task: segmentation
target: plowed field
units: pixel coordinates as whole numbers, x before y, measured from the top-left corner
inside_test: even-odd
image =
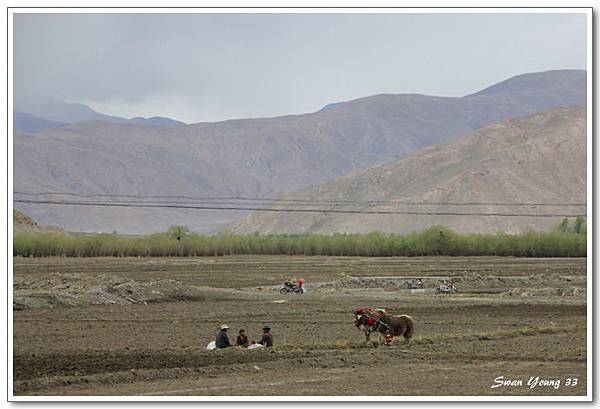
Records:
[[[124,258],[14,259],[13,365],[14,395],[536,395],[586,395],[586,259],[458,258],[373,258],[256,256],[238,257],[167,259]],[[414,317],[417,331],[410,346],[396,338],[391,348],[366,343],[362,332],[353,326],[352,307],[373,306]],[[259,340],[262,325],[271,325],[275,340],[274,349],[250,350],[235,348],[207,352],[206,346],[221,323],[229,324],[232,339],[242,327],[252,339]],[[279,286],[286,278],[305,277],[308,293],[279,295]],[[434,294],[434,286],[451,277],[460,289],[457,294]],[[425,290],[406,290],[405,279],[424,277]],[[560,386],[527,386],[528,379],[538,377],[545,380],[561,380]],[[523,386],[492,387],[501,375],[504,379],[523,380]]]

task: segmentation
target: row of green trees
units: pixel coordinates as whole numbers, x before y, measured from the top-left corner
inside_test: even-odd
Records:
[[[115,233],[84,236],[64,233],[23,233],[15,235],[13,243],[14,256],[35,257],[60,256],[66,257],[127,256],[215,256],[242,254],[353,256],[486,256],[549,257],[586,257],[586,235],[570,231],[532,232],[516,235],[502,233],[492,234],[459,234],[442,227],[433,227],[421,232],[405,234],[385,234],[377,232],[368,234],[298,235],[215,235],[211,236],[192,234],[183,226],[174,226],[167,232],[143,236],[121,237]]]
[[[587,228],[586,224],[585,219],[581,217],[578,217],[572,221],[568,218],[564,218],[559,225],[554,229],[558,232],[565,233],[574,233],[583,235],[587,234]]]

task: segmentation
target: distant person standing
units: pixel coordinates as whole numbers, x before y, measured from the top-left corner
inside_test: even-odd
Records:
[[[248,338],[246,334],[244,329],[240,329],[236,341],[237,346],[248,347]]]
[[[231,345],[227,332],[229,328],[227,325],[223,324],[218,332],[217,332],[215,341],[216,347],[216,348],[220,349],[230,347]]]
[[[271,332],[270,333],[271,328],[267,326],[266,326],[262,328],[263,332],[262,337],[260,343],[266,347],[272,347],[273,345],[273,336]]]

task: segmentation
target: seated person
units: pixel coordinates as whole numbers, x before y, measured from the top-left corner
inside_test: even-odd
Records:
[[[261,344],[266,347],[272,347],[273,345],[273,336],[270,331],[272,329],[266,325],[264,328],[263,326],[263,334],[260,343]]]
[[[239,331],[239,335],[237,336],[236,343],[238,346],[247,347],[248,347],[248,338],[245,333],[245,331],[244,329],[240,329]]]
[[[226,348],[231,346],[227,332],[229,328],[227,325],[223,324],[220,329],[217,333],[215,339],[216,348],[220,349],[222,348]]]

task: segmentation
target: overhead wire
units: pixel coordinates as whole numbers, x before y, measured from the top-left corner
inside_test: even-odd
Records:
[[[383,214],[406,215],[449,216],[474,216],[497,217],[531,217],[535,218],[580,217],[585,217],[585,214],[562,213],[548,213],[544,214],[536,213],[509,213],[487,212],[471,212],[465,213],[446,211],[429,211],[425,212],[411,211],[385,210],[318,209],[286,208],[287,209],[243,206],[233,204],[229,207],[178,203],[155,203],[121,202],[79,201],[38,200],[20,199],[15,199],[13,202],[27,204],[61,205],[80,206],[117,207],[152,208],[184,209],[205,210],[224,210],[247,211],[272,212],[305,213],[326,213],[349,214]]]
[[[215,196],[153,195],[111,194],[83,194],[68,192],[32,192],[14,191],[15,194],[26,196],[66,196],[84,198],[121,198],[140,199],[144,200],[151,199],[168,199],[191,200],[211,201],[211,203],[224,205],[231,201],[237,201],[262,202],[266,205],[282,205],[304,203],[302,206],[315,205],[319,206],[324,204],[331,205],[347,205],[362,206],[385,205],[399,205],[422,206],[432,205],[449,206],[494,206],[515,207],[519,206],[544,207],[581,207],[586,206],[586,203],[566,203],[562,202],[552,203],[522,202],[453,202],[440,201],[438,202],[433,201],[429,202],[421,201],[404,201],[400,200],[392,201],[362,201],[332,200],[294,199],[264,198],[237,196]],[[234,205],[242,205],[239,203],[231,203]],[[223,202],[212,202],[214,201],[225,201]]]

